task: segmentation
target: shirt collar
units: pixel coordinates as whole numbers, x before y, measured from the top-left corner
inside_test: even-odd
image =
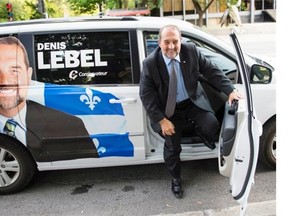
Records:
[[[26,130],[26,120],[27,107],[27,103],[25,103],[25,105],[23,109],[15,116],[12,118],[23,128],[25,128],[24,130]],[[1,115],[0,116],[0,131],[2,131],[7,120],[11,118],[9,118],[5,117]]]
[[[163,58],[166,65],[168,66],[171,60],[171,59],[166,56],[162,53]],[[174,59],[178,61],[179,62],[180,62],[180,58],[179,53]]]

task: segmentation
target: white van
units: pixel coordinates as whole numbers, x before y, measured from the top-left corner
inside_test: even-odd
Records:
[[[23,189],[30,181],[36,171],[143,164],[163,162],[163,137],[153,131],[139,97],[139,81],[143,59],[158,46],[158,32],[162,26],[168,23],[178,25],[182,32],[183,43],[194,43],[214,64],[218,65],[231,80],[237,89],[245,95],[245,100],[240,100],[233,108],[226,106],[227,97],[208,81],[203,78],[201,82],[222,125],[216,149],[211,150],[202,143],[200,138],[195,135],[193,125],[188,123],[182,139],[182,160],[195,160],[219,157],[219,167],[222,174],[231,177],[237,162],[246,175],[247,167],[254,176],[249,160],[252,156],[233,156],[240,150],[246,153],[253,147],[252,154],[257,163],[258,147],[257,143],[263,127],[263,134],[260,140],[259,156],[261,161],[274,168],[276,164],[276,139],[275,71],[273,67],[264,61],[248,55],[241,61],[241,51],[237,56],[234,49],[216,38],[196,28],[188,22],[172,19],[145,17],[135,17],[113,18],[91,18],[51,19],[0,24],[0,38],[14,36],[20,40],[25,47],[32,72],[29,86],[18,86],[18,90],[27,89],[27,98],[25,112],[19,111],[13,119],[17,119],[16,127],[23,130],[21,139],[4,134],[5,120],[10,119],[6,116],[0,119],[1,132],[0,137],[0,194],[9,194]],[[0,101],[5,88],[5,83],[0,75],[1,88]],[[235,47],[239,47],[234,33],[230,38],[234,37]],[[253,109],[250,86],[252,90],[255,109]],[[235,195],[236,199],[243,196]],[[18,49],[14,56],[18,55]]]

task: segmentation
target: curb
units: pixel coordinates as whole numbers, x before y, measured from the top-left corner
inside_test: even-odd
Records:
[[[152,215],[155,216],[239,216],[240,212],[240,206],[235,206],[231,207],[222,209],[210,209],[206,210],[189,212],[172,214],[166,214]],[[276,216],[276,200],[272,200],[270,201],[266,201],[254,203],[248,203],[246,210],[245,216]]]

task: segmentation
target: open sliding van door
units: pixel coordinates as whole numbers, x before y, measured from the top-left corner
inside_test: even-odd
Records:
[[[244,95],[244,99],[233,102],[232,106],[226,105],[223,123],[222,125],[219,143],[219,153],[218,157],[219,167],[219,171],[221,175],[228,177],[231,189],[231,194],[236,201],[240,204],[240,215],[244,215],[246,209],[248,198],[252,185],[254,182],[254,177],[258,158],[259,138],[262,133],[262,124],[257,120],[255,111],[253,105],[252,95],[250,86],[249,75],[239,43],[235,34],[231,32],[230,36],[237,56],[238,66],[242,80],[242,84],[238,86],[240,92]]]

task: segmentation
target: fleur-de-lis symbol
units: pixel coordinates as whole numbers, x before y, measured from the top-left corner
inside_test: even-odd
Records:
[[[95,109],[95,104],[99,103],[102,100],[97,96],[93,96],[93,93],[91,89],[87,88],[86,89],[86,95],[81,95],[80,98],[81,101],[88,105],[89,103],[89,107],[93,112],[94,107]]]

